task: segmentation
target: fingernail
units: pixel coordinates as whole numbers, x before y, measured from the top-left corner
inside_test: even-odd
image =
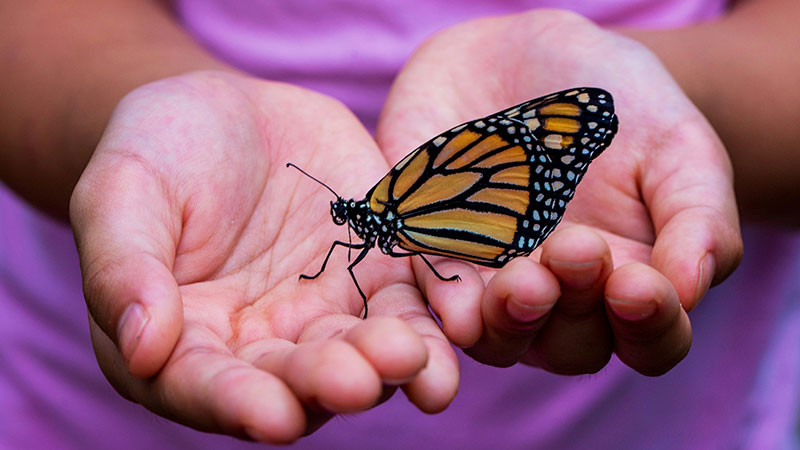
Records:
[[[262,443],[270,442],[266,435],[257,429],[252,427],[246,426],[244,429],[246,435],[250,437],[254,441]]]
[[[117,332],[119,348],[126,363],[128,363],[136,348],[142,336],[145,327],[149,320],[149,316],[143,306],[138,303],[132,303],[123,314],[119,323]]]
[[[548,262],[551,268],[555,268],[559,273],[567,275],[569,287],[575,289],[585,289],[589,288],[595,284],[600,276],[604,265],[603,260],[597,260],[582,262],[565,261],[551,258]]]
[[[382,381],[385,385],[390,386],[401,386],[409,383],[415,379],[416,375],[410,377],[398,379],[388,378],[384,378]]]
[[[656,312],[657,306],[654,301],[642,302],[638,302],[620,299],[607,298],[608,303],[616,316],[628,321],[638,321],[643,320],[651,316]]]
[[[715,269],[715,259],[712,253],[707,253],[700,261],[698,269],[699,271],[698,283],[695,295],[695,301],[699,300],[705,293],[709,289],[712,282]]]
[[[510,297],[506,303],[507,312],[511,318],[519,322],[532,322],[544,316],[551,310],[554,305],[552,304],[538,305],[532,305],[522,304]]]

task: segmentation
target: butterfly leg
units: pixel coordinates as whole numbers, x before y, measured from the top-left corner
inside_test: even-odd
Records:
[[[417,255],[420,257],[436,276],[438,278],[443,281],[460,281],[460,276],[456,275],[446,278],[440,274],[438,272],[430,262],[425,258],[423,254],[414,252],[404,253],[394,251],[390,251],[389,255],[395,257],[401,257]]]
[[[367,300],[366,296],[363,292],[358,283],[354,273],[353,269],[366,255],[369,251],[371,247],[364,245],[362,251],[358,255],[354,261],[348,266],[348,270],[355,285],[359,293],[362,298],[364,306],[364,315],[363,319],[367,318],[368,311]]]
[[[363,248],[368,249],[367,244],[365,243],[347,243],[340,241],[334,241],[328,252],[319,272],[312,276],[303,274],[300,275],[299,279],[314,279],[321,275],[324,271],[328,261],[335,247],[338,245],[350,248],[356,248],[358,249]]]
[[[446,278],[439,274],[432,264],[427,260],[423,254],[418,254],[425,263],[437,277],[438,278],[443,281],[461,281],[460,276],[456,274],[456,275]]]

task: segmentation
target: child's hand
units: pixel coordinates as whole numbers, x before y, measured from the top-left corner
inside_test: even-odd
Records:
[[[329,213],[330,192],[285,165],[293,161],[347,196],[360,196],[388,170],[383,155],[357,120],[338,102],[301,89],[224,73],[204,72],[167,79],[137,89],[121,102],[72,197],[71,217],[80,254],[93,341],[102,371],[121,394],[168,418],[200,429],[277,442],[294,440],[317,427],[334,414],[364,410],[388,398],[397,386],[402,386],[411,401],[427,413],[444,409],[455,394],[459,377],[455,354],[425,307],[407,259],[388,258],[375,251],[374,260],[355,269],[369,301],[370,320],[361,321],[362,302],[346,269],[346,250],[335,251],[327,271],[316,280],[298,281],[299,274],[316,272],[333,240],[346,238],[346,230],[332,224]]]
[[[691,328],[686,312],[695,307],[711,284],[725,278],[737,265],[742,249],[728,157],[713,130],[651,53],[637,43],[600,29],[577,15],[552,11],[535,11],[524,14],[468,22],[439,33],[420,48],[399,76],[385,106],[377,140],[392,163],[422,142],[451,126],[554,91],[581,86],[598,86],[613,93],[620,122],[618,135],[608,149],[591,166],[557,231],[546,241],[537,259],[516,259],[499,272],[451,260],[439,261],[440,273],[461,275],[462,283],[442,283],[419,261],[413,262],[418,283],[444,324],[446,335],[476,359],[489,364],[506,365],[521,361],[558,373],[573,374],[600,371],[614,351],[629,366],[647,375],[663,374],[684,357],[691,343]]]

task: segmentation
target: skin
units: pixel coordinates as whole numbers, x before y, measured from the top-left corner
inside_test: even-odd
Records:
[[[117,0],[51,1],[0,2],[1,56],[10,63],[1,85],[0,177],[35,206],[61,218],[70,215],[80,255],[94,348],[102,371],[120,394],[168,418],[200,429],[270,442],[289,442],[317,428],[334,414],[364,410],[388,398],[398,385],[418,408],[429,413],[444,409],[456,393],[459,369],[445,336],[481,362],[504,366],[519,361],[563,374],[594,372],[605,365],[613,350],[632,368],[650,376],[665,372],[681,359],[691,343],[689,312],[712,283],[724,280],[742,256],[730,159],[744,183],[737,192],[745,213],[759,216],[752,200],[764,193],[785,193],[787,167],[797,167],[796,132],[798,86],[784,83],[777,109],[762,108],[757,116],[779,164],[747,164],[773,157],[751,143],[763,134],[742,135],[741,115],[725,114],[727,104],[748,112],[776,75],[790,81],[795,68],[751,47],[751,57],[749,91],[721,61],[738,50],[725,39],[733,29],[790,49],[799,34],[786,18],[797,17],[797,7],[785,0],[744,1],[722,22],[668,32],[621,31],[648,45],[653,51],[568,13],[541,11],[462,24],[435,35],[418,50],[398,78],[386,104],[375,142],[343,106],[319,94],[246,76],[207,55],[169,17],[169,12],[156,2]],[[450,259],[436,262],[443,275],[460,274],[462,283],[437,281],[421,262],[370,255],[357,275],[370,300],[370,320],[360,321],[361,302],[345,269],[344,251],[332,258],[330,271],[313,282],[297,283],[297,273],[315,273],[331,242],[342,235],[330,222],[324,190],[283,166],[289,159],[336,187],[343,196],[360,196],[409,150],[447,127],[551,91],[580,84],[596,84],[614,93],[622,125],[613,146],[590,167],[561,227],[532,259],[517,259],[496,273]],[[760,201],[760,209],[789,221],[797,220],[780,202]],[[423,295],[443,321],[444,335],[427,312]],[[714,47],[704,53],[694,48],[699,31]],[[325,123],[313,122],[314,112],[325,111]],[[703,113],[725,141],[727,154]]]
[[[318,269],[316,258],[340,235],[327,214],[328,200],[316,185],[284,166],[288,159],[327,179],[344,193],[363,191],[389,168],[373,139],[349,111],[333,99],[288,85],[263,81],[241,74],[208,56],[169,19],[168,11],[155,2],[103,1],[61,2],[2,3],[3,57],[25,61],[25,55],[51,52],[37,64],[12,64],[2,84],[4,132],[1,158],[4,181],[33,204],[56,216],[70,215],[80,257],[93,344],[100,368],[119,393],[163,416],[198,429],[267,442],[290,442],[314,430],[335,414],[363,410],[386,400],[400,385],[413,405],[431,414],[447,407],[458,387],[458,367],[453,350],[423,303],[408,261],[379,257],[358,278],[370,298],[370,321],[360,321],[363,305],[346,271],[311,282],[298,283],[297,276]],[[331,264],[345,262],[340,252]],[[354,167],[342,171],[342,159]],[[307,124],[317,124],[309,134]]]
[[[796,75],[800,70],[800,59],[794,56],[800,45],[800,31],[796,28],[800,13],[800,3],[792,0],[739,0],[734,3],[734,9],[720,20],[674,30],[617,30],[648,46],[659,57],[687,94],[708,119],[725,144],[735,168],[735,185],[741,214],[748,220],[790,226],[800,225],[800,210],[786,206],[800,204],[800,193],[797,189],[797,169],[800,164],[800,134],[795,126],[800,120],[800,81]]]
[[[407,261],[377,257],[360,279],[376,320],[362,321],[362,302],[346,272],[312,282],[298,282],[298,274],[313,271],[319,262],[307,256],[324,252],[338,233],[325,212],[327,198],[319,195],[319,187],[284,167],[289,158],[348,190],[389,170],[376,145],[357,120],[339,102],[299,88],[220,72],[199,72],[154,82],[134,91],[120,102],[72,197],[71,214],[84,276],[94,346],[101,369],[121,394],[164,416],[196,428],[274,442],[290,441],[317,428],[334,414],[360,411],[387,399],[399,385],[421,411],[438,412],[450,402],[457,388],[458,368],[452,348],[428,312]],[[311,134],[294,123],[310,123],[323,114],[327,118]],[[344,251],[334,261],[343,264]]]
[[[641,45],[597,27],[581,17],[564,12],[536,11],[525,14],[472,21],[437,34],[416,52],[397,79],[385,107],[376,139],[392,161],[399,158],[410,144],[431,133],[539,95],[574,86],[602,86],[613,94],[621,128],[609,149],[591,165],[557,231],[543,245],[537,259],[516,260],[499,272],[451,260],[443,261],[438,268],[444,275],[459,273],[464,283],[441,283],[418,262],[414,265],[419,285],[442,320],[447,335],[480,362],[503,366],[521,361],[561,374],[593,373],[606,365],[613,351],[628,365],[646,375],[662,374],[683,358],[691,344],[691,328],[687,314],[699,301],[714,279],[723,280],[739,262],[741,247],[731,168],[724,147],[700,112],[691,104],[655,57]],[[462,95],[460,86],[472,86],[471,96]]]

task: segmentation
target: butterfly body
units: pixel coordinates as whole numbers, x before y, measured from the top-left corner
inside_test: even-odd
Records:
[[[333,249],[338,245],[362,250],[348,269],[366,306],[366,299],[351,270],[376,245],[386,254],[393,256],[419,255],[441,280],[452,280],[458,277],[443,278],[425,258],[424,254],[447,256],[491,267],[501,267],[513,258],[530,254],[557,226],[589,165],[611,142],[618,126],[611,95],[601,88],[575,88],[529,101],[488,116],[459,125],[427,141],[396,164],[360,201],[338,197],[331,205],[332,219],[338,225],[347,224],[363,242],[359,243],[334,242],[319,273],[301,278],[315,278],[321,274]]]
[[[398,241],[396,234],[398,227],[402,227],[402,223],[391,210],[386,210],[381,214],[376,213],[370,209],[368,200],[357,201],[353,199],[346,200],[340,197],[336,202],[331,202],[331,213],[334,223],[341,225],[347,224],[370,249],[376,245],[386,254],[391,254]]]

